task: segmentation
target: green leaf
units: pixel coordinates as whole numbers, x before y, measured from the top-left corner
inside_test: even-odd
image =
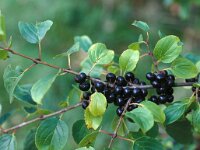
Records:
[[[200,72],[200,62],[199,60],[196,64],[196,67],[198,71],[199,74]]]
[[[17,150],[17,145],[16,140],[14,135],[6,134],[2,134],[4,135],[0,136],[0,150]]]
[[[9,59],[8,52],[2,49],[0,49],[0,60],[6,60],[8,57]]]
[[[16,86],[16,87],[14,91],[14,97],[19,100],[28,104],[35,105],[37,104],[33,101],[33,100],[31,96],[31,91],[32,85],[28,84],[24,85],[22,85],[18,86],[20,85]]]
[[[167,125],[172,123],[176,121],[182,117],[187,109],[190,105],[190,102],[189,104],[188,99],[187,99],[183,101],[179,101],[172,104],[165,108],[167,109],[164,110],[166,117],[166,123]]]
[[[3,78],[4,82],[4,85],[9,95],[10,103],[14,102],[13,101],[14,93],[16,87],[18,83],[21,79],[23,77],[24,73],[20,67],[18,66],[15,68],[10,65],[8,66],[7,67],[4,72]]]
[[[93,44],[89,49],[88,52],[90,60],[95,64],[99,64],[101,65],[108,64],[113,60],[114,56],[114,51],[112,50],[108,50],[104,44],[100,43],[95,43],[97,44]]]
[[[75,36],[74,41],[74,43],[79,43],[80,44],[80,48],[84,50],[86,53],[92,44],[92,41],[91,40],[88,36],[84,35],[82,36]]]
[[[58,119],[58,118],[52,117],[54,118],[49,118],[41,122],[41,123],[37,129],[35,137],[36,143],[37,148],[40,150],[50,150],[48,149],[55,150],[59,150],[63,149],[67,141],[69,133],[68,127],[64,121]]]
[[[134,26],[141,29],[142,30],[146,32],[148,32],[150,28],[148,27],[150,26],[146,25],[148,24],[142,21],[135,21],[131,24]]]
[[[0,12],[0,41],[5,41],[6,39],[6,32],[5,23],[5,19],[3,15],[1,14],[1,10]]]
[[[196,77],[198,73],[198,71],[195,65],[189,60],[188,59],[179,57],[180,58],[178,58],[172,62],[171,67],[171,69],[170,69],[175,76],[180,78],[184,78],[184,79]]]
[[[100,116],[96,116],[96,117],[92,115],[90,111],[89,112],[89,108],[88,107],[85,111],[84,115],[85,121],[86,124],[88,129],[93,128],[95,130],[99,127],[102,121],[102,118],[104,117]]]
[[[107,70],[107,71],[112,73],[117,74],[117,72],[121,71],[120,70],[119,66],[116,66],[112,65],[108,67]]]
[[[102,73],[103,69],[102,65],[95,65],[91,72],[90,71],[93,66],[93,62],[88,58],[90,57],[86,57],[86,59],[81,62],[81,66],[82,68],[81,72],[83,72],[87,74],[90,72],[90,76],[93,77],[100,77],[101,75],[101,71]]]
[[[39,104],[42,104],[42,100],[44,96],[50,88],[53,83],[59,74],[60,73],[60,69],[59,72],[55,74],[49,74],[49,75],[44,77],[39,80],[32,86],[31,90],[31,94],[34,101]]]
[[[37,110],[37,108],[35,107],[24,107],[24,109],[27,113],[32,114],[30,113],[35,113]]]
[[[36,129],[31,129],[29,133],[27,135],[25,139],[24,145],[24,149],[22,150],[37,150],[35,143],[35,139]]]
[[[195,130],[199,133],[200,133],[200,109],[195,110],[192,114],[192,125],[193,125]]]
[[[159,127],[157,123],[154,123],[154,125],[146,134],[147,136],[155,138],[159,135]]]
[[[173,138],[174,138],[175,141],[182,144],[191,144],[193,142],[193,138],[192,127],[189,121],[187,120],[180,120],[182,121],[173,122],[175,123],[171,124],[168,126],[166,128],[167,133]]]
[[[140,138],[136,140],[135,141],[133,146],[133,150],[162,150],[164,149],[161,143],[155,139],[150,137],[145,136]]]
[[[136,50],[140,50],[140,46],[141,42],[135,42],[131,44],[128,46],[128,49]]]
[[[67,101],[70,105],[75,104],[80,101],[82,94],[82,93],[77,87],[73,86],[73,87],[70,91],[67,98]]]
[[[11,115],[15,112],[15,108],[14,110],[8,112],[2,115],[1,114],[0,121],[0,125],[2,125],[6,120],[7,122],[7,119],[11,116],[13,116]]]
[[[121,69],[125,72],[131,71],[134,70],[139,60],[139,51],[134,51],[130,49],[126,50],[121,54],[121,56],[119,58],[119,65]]]
[[[101,116],[105,113],[107,105],[107,101],[105,96],[101,93],[97,92],[96,92],[90,96],[90,102],[88,107],[90,112],[93,116]]]
[[[125,115],[130,118],[137,124],[139,125],[141,129],[144,133],[151,129],[153,127],[154,123],[154,119],[152,113],[147,109],[143,107],[138,107],[140,108],[137,108],[131,111],[132,112],[127,112]]]
[[[99,132],[98,131],[94,131],[96,132],[93,132],[89,134],[82,139],[79,144],[80,147],[92,145],[95,141]]]
[[[164,123],[166,118],[165,115],[164,111],[157,105],[155,103],[148,101],[143,101],[142,103],[144,106],[146,108],[152,113],[155,121],[157,122]]]
[[[96,150],[92,147],[91,146],[87,147],[82,147],[74,150]]]
[[[34,25],[30,23],[20,22],[18,24],[19,29],[20,33],[24,39],[30,43],[39,43],[44,37],[46,33],[50,28],[52,26],[53,22],[49,20],[45,20],[47,21],[37,23]]]
[[[63,57],[67,57],[74,53],[79,51],[80,50],[80,46],[79,43],[75,43],[69,50],[68,48],[68,51],[57,55],[53,58],[55,59],[56,58]]]
[[[121,136],[123,136],[127,135],[128,131],[129,132],[125,122],[123,119],[119,127],[117,134]],[[112,122],[112,127],[113,131],[114,131],[117,125],[119,118],[120,117],[115,117]]]
[[[167,36],[159,40],[156,45],[153,51],[153,54],[157,60],[162,62],[165,63],[170,63],[178,57],[182,50],[182,45],[180,45],[180,39],[177,37],[173,35],[168,35],[170,36]]]
[[[83,120],[80,120],[76,121],[73,125],[72,129],[72,133],[74,140],[77,144],[80,143],[80,142],[84,137],[90,133],[90,130],[88,130],[85,124],[85,121]]]

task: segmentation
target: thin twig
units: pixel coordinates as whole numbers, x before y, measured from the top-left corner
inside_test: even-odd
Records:
[[[130,139],[120,136],[116,136],[116,138],[127,141],[132,142],[134,142],[134,140]],[[109,133],[109,132],[103,130],[99,130],[100,133],[106,134],[112,137],[113,137],[113,133]]]
[[[127,102],[124,108],[124,110],[118,121],[117,125],[115,129],[112,137],[109,144],[108,148],[111,148],[112,144],[114,140],[117,136],[117,133],[122,121],[128,107],[131,102],[132,99],[130,98]]]
[[[42,115],[38,117],[33,119],[19,124],[10,128],[6,129],[1,129],[1,132],[6,133],[11,132],[9,131],[14,131],[18,129],[33,123],[38,121],[46,119],[57,115],[62,114],[68,111],[76,108],[80,106],[81,106],[82,103],[78,103],[72,106],[67,107],[58,111],[45,115]]]
[[[33,64],[24,70],[24,72],[26,72],[33,68],[36,64],[35,63]]]

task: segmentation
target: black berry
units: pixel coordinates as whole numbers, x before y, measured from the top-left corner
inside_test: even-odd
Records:
[[[165,95],[162,95],[158,96],[158,99],[159,103],[164,104],[167,102],[167,96]]]
[[[138,78],[136,78],[133,80],[133,84],[140,84],[140,82]]]
[[[125,98],[127,98],[131,96],[132,94],[132,92],[130,88],[126,87],[125,89],[124,87],[123,94]]]
[[[124,110],[124,108],[120,107],[118,107],[116,111],[116,112],[118,116],[121,116]]]
[[[82,104],[82,108],[85,109],[88,107],[89,103],[88,101],[83,101]]]
[[[114,93],[117,95],[121,95],[123,92],[123,87],[119,86],[116,86],[114,90]]]
[[[155,81],[151,81],[151,83],[154,88],[158,88],[162,86],[161,85],[158,81],[154,80]]]
[[[115,94],[112,93],[106,96],[106,98],[108,103],[110,103],[114,102],[116,98]]]
[[[146,74],[146,78],[150,81],[152,81],[156,79],[156,75],[153,73],[150,72]]]
[[[159,81],[161,81],[165,79],[166,75],[164,73],[160,73],[156,75],[156,79]]]
[[[149,100],[150,101],[155,102],[153,103],[159,104],[157,96],[154,95],[150,97]]]
[[[142,92],[140,88],[134,88],[132,92],[134,97],[138,97],[142,95]]]
[[[106,76],[106,80],[111,83],[114,83],[116,79],[116,78],[115,74],[111,73],[108,73]]]
[[[84,82],[80,84],[79,85],[79,89],[83,91],[88,91],[90,88],[90,86],[89,82]]]
[[[83,93],[83,97],[86,101],[87,99],[88,101],[91,95],[91,93],[89,92],[85,92]]]
[[[123,106],[125,104],[125,100],[121,97],[119,97],[115,99],[114,104],[117,106]]]
[[[120,76],[118,76],[116,80],[116,84],[119,86],[126,86],[127,83],[124,77]]]
[[[135,105],[130,105],[127,107],[127,111],[131,111],[136,108],[138,107]]]
[[[171,103],[172,101],[173,103],[174,97],[173,95],[167,95],[167,102]]]
[[[86,74],[82,72],[83,73],[79,73],[81,74],[75,76],[74,80],[76,81],[74,82],[81,83],[85,82],[85,81],[87,77],[87,75]]]
[[[95,85],[95,89],[99,92],[103,92],[104,88],[104,84],[101,82],[95,82],[94,87]]]
[[[127,72],[125,75],[126,82],[127,80],[129,82],[134,80],[134,74],[132,72]]]

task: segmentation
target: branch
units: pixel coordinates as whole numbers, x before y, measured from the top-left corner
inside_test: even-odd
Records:
[[[113,134],[112,133],[112,137],[109,144],[108,148],[111,148],[112,144],[114,140],[117,136],[117,133],[120,126],[123,118],[129,105],[130,104],[132,99],[130,98],[127,102],[124,108],[124,110],[118,121],[118,122]]]
[[[30,57],[17,52],[9,48],[5,48],[1,47],[0,48],[9,52],[15,55],[17,55],[24,58],[32,61],[36,64],[41,64],[55,69],[62,70],[64,72],[66,72],[74,75],[78,75],[79,73],[74,71],[70,69],[62,68],[58,66],[51,64],[48,63],[40,60],[39,59],[35,59]],[[136,88],[147,89],[151,89],[153,88],[152,85],[142,85],[130,84],[132,85],[127,87],[131,88],[135,88],[138,87]],[[175,85],[173,87],[191,86],[195,83],[191,82],[187,82],[189,83],[182,82],[184,83],[175,83]],[[107,84],[107,83],[102,81],[98,79],[92,78],[89,76],[88,75],[88,79],[93,80],[91,81],[96,81],[101,82],[105,84]],[[124,88],[126,88],[125,86]]]
[[[67,107],[58,111],[45,115],[42,115],[38,117],[33,119],[19,124],[10,128],[6,129],[1,129],[0,131],[4,133],[7,133],[11,131],[15,131],[15,130],[23,127],[38,121],[46,119],[57,115],[62,114],[68,111],[76,108],[80,106],[81,106],[82,103],[78,103],[72,106]]]

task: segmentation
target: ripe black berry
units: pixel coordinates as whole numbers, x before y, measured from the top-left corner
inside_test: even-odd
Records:
[[[127,107],[127,111],[131,111],[136,108],[138,107],[135,105],[130,105]]]
[[[123,106],[125,104],[125,100],[121,97],[119,97],[115,99],[114,104],[117,106]]]
[[[126,82],[127,80],[129,82],[134,80],[134,74],[132,72],[127,72],[125,75]]]
[[[141,97],[136,97],[134,102],[136,103],[140,103],[145,100],[145,98],[140,96]]]
[[[165,79],[166,75],[164,73],[160,73],[156,75],[156,79],[159,81],[161,81]]]
[[[121,116],[124,110],[124,108],[120,107],[118,107],[116,111],[116,112],[118,116]]]
[[[83,91],[88,91],[90,88],[90,86],[89,82],[84,82],[80,84],[79,85],[79,89]]]
[[[112,93],[106,96],[106,98],[108,103],[111,103],[115,101],[116,97],[114,93]]]
[[[136,78],[133,80],[133,84],[140,84],[140,82],[138,78]]]
[[[134,97],[138,97],[142,95],[142,92],[140,88],[134,88],[132,92]]]
[[[104,88],[104,84],[101,82],[95,82],[94,87],[95,85],[95,89],[99,92],[103,92]]]
[[[167,96],[165,95],[160,95],[158,98],[159,103],[164,104],[167,102]]]
[[[168,75],[167,79],[172,80],[176,81],[175,80],[175,79],[174,75]]]
[[[159,104],[157,96],[154,95],[150,97],[149,100],[150,101],[155,102],[153,103]]]
[[[174,80],[169,80],[169,79],[165,82],[167,82],[167,86],[168,86],[172,87],[174,84]]]
[[[161,85],[158,81],[154,80],[155,81],[151,81],[151,83],[154,88],[158,88],[162,86]]]
[[[156,75],[153,73],[150,72],[146,74],[146,78],[151,81],[155,80],[156,79]]]
[[[167,102],[171,103],[172,101],[173,103],[174,97],[173,95],[167,95]]]
[[[172,95],[174,91],[173,88],[172,89],[171,87],[167,89],[166,92],[167,95]]]
[[[121,95],[123,92],[123,87],[119,86],[116,86],[114,90],[114,93],[117,95]]]
[[[118,76],[116,80],[116,84],[119,86],[126,86],[127,83],[125,79],[123,78],[125,77],[119,76]]]
[[[148,93],[147,89],[141,89],[142,93],[142,96],[145,97],[149,94]]]
[[[81,83],[85,82],[85,81],[87,77],[87,75],[86,74],[82,72],[83,73],[79,73],[81,74],[75,76],[74,80],[76,81],[74,82]]]
[[[123,92],[124,97],[127,98],[131,96],[132,94],[132,93],[131,89],[127,87],[127,88],[124,89]]]
[[[108,73],[106,76],[106,80],[111,83],[114,83],[116,79],[116,78],[115,74],[111,73]]]
[[[163,94],[166,92],[166,88],[162,87],[156,89],[157,94],[160,94],[158,95]]]
[[[85,92],[83,93],[83,97],[85,100],[89,100],[90,96],[91,96],[91,92]]]
[[[87,101],[83,101],[82,104],[82,108],[85,109],[86,109],[89,104],[89,102]]]

